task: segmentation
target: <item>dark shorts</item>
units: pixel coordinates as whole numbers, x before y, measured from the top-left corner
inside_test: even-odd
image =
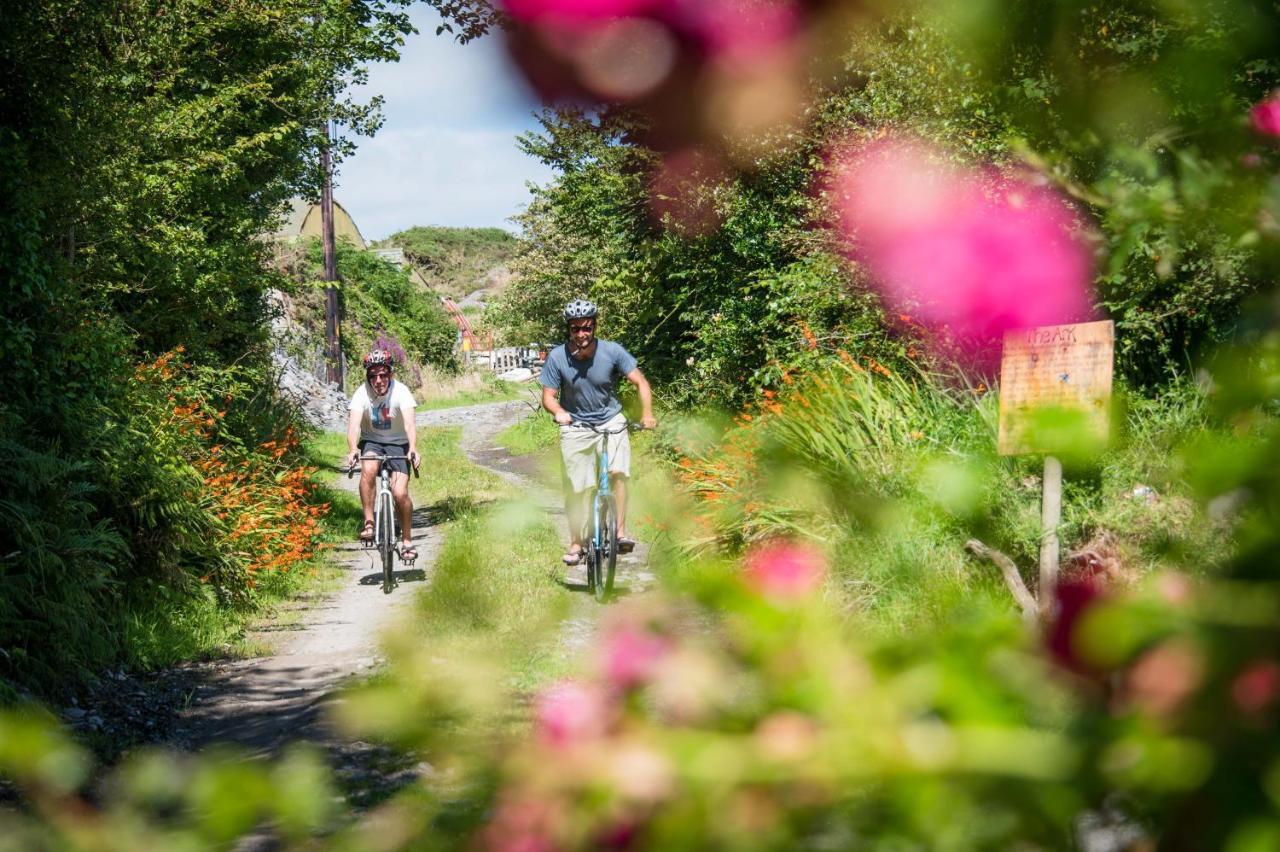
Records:
[[[362,457],[367,454],[372,454],[378,456],[407,456],[409,448],[408,444],[385,443],[368,440],[361,440],[357,445]],[[394,459],[388,462],[388,466],[392,471],[409,475],[409,462],[405,459]]]

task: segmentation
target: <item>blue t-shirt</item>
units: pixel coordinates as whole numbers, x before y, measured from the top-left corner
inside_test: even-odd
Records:
[[[542,386],[559,391],[560,406],[578,421],[593,425],[601,425],[621,412],[622,406],[617,397],[617,385],[620,380],[637,367],[637,360],[621,346],[611,341],[597,340],[595,351],[591,357],[581,360],[570,356],[565,345],[558,346],[549,353],[540,376]]]

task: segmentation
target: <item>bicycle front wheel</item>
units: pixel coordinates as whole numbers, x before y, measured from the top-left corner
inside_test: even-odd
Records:
[[[390,495],[385,495],[379,502],[381,523],[377,525],[377,540],[381,558],[383,575],[383,592],[389,594],[394,584],[395,533],[394,522],[394,509]]]
[[[602,601],[613,592],[618,550],[617,513],[614,498],[610,495],[602,499],[600,527],[601,536],[600,565],[597,571],[599,585],[603,590],[596,595]]]

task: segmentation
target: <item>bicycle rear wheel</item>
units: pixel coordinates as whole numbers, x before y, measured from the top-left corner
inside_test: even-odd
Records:
[[[377,526],[376,537],[381,558],[383,575],[383,593],[390,594],[394,584],[394,576],[393,572],[395,553],[394,509],[390,495],[384,495],[379,501],[379,516],[382,520]]]

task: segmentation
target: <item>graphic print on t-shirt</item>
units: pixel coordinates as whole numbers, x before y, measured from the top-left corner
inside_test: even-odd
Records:
[[[379,404],[371,406],[370,416],[372,425],[374,429],[383,430],[387,430],[391,428],[392,422],[390,403],[389,399]]]

